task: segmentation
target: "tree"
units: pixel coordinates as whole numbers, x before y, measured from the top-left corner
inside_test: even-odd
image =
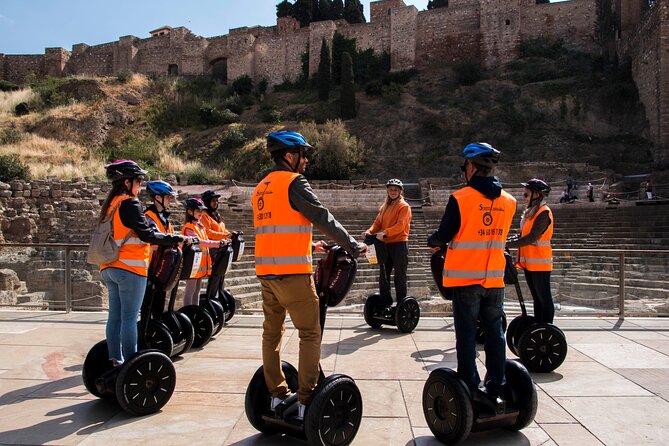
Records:
[[[356,54],[356,38],[349,39],[337,32],[335,32],[333,37],[332,46],[332,77],[335,84],[339,84],[341,82],[342,64],[342,53],[347,52],[351,55]]]
[[[333,0],[332,5],[331,12],[332,20],[336,20],[343,19],[344,17],[344,7],[343,0]]]
[[[315,22],[320,21],[325,19],[321,17],[320,13],[320,9],[319,0],[311,0],[311,22]]]
[[[332,2],[329,0],[319,0],[319,14],[320,20],[335,20],[333,17],[333,11]]]
[[[329,99],[329,95],[331,75],[330,52],[325,38],[323,38],[320,54],[320,59],[318,73],[318,88],[319,100],[326,101]]]
[[[293,5],[287,0],[283,0],[283,1],[276,5],[277,13],[276,12],[277,18],[292,16],[292,11]]]
[[[353,65],[350,53],[346,52],[342,54],[342,68],[341,77],[342,81],[341,88],[341,96],[340,100],[341,108],[340,114],[342,119],[353,119],[356,115],[356,105],[354,81],[353,69]]]
[[[299,22],[301,27],[309,26],[312,20],[312,0],[297,0],[292,6],[292,16]]]
[[[444,7],[448,7],[448,0],[430,0],[427,5],[427,9],[429,10]]]
[[[344,18],[350,23],[365,23],[366,21],[363,10],[363,6],[359,0],[345,0],[344,13]]]

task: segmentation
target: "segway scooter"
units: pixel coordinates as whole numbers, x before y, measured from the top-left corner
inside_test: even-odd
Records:
[[[213,317],[217,317],[217,321],[222,322],[214,312],[210,313],[206,308],[198,305],[188,305],[179,309],[178,312],[184,314],[191,322],[194,328],[194,340],[192,344],[192,348],[198,348],[207,344],[220,324],[216,326]],[[198,271],[203,253],[198,243],[192,243],[183,247],[183,264],[179,278],[182,280],[193,278]]]
[[[186,315],[174,311],[174,305],[179,275],[172,272],[172,264],[177,263],[181,266],[182,258],[182,251],[176,247],[167,247],[159,246],[152,257],[149,272],[148,286],[155,288],[150,310],[145,308],[145,314],[151,314],[145,337],[140,337],[138,344],[141,349],[158,349],[170,357],[174,357],[188,351],[194,340],[194,327]],[[169,291],[170,298],[165,311],[165,302]],[[146,300],[142,305],[148,305]]]
[[[432,275],[440,293],[445,300],[452,301],[452,292],[449,288],[445,288],[443,285],[442,277],[447,248],[443,246],[440,250],[432,254],[430,263]],[[476,337],[476,342],[479,344],[485,344],[485,337],[480,320],[477,320]],[[502,312],[502,327],[505,332],[507,328],[507,320],[505,312]]]
[[[271,397],[265,381],[263,366],[256,371],[248,386],[245,398],[245,412],[251,424],[259,431],[266,434],[281,433],[307,440],[311,445],[334,446],[346,446],[352,442],[359,428],[362,417],[362,398],[355,381],[348,375],[336,374],[325,377],[321,368],[319,381],[306,408],[303,420],[296,418],[297,408],[298,371],[290,364],[282,360],[282,369],[292,394],[272,411],[271,406]],[[357,262],[340,247],[333,245],[324,259],[319,260],[315,275],[316,289],[319,295],[321,328],[323,331],[328,305],[332,306],[341,302],[352,285],[357,269]]]
[[[222,328],[223,324],[227,322],[234,316],[236,308],[236,302],[233,296],[228,290],[224,288],[224,282],[225,276],[231,265],[230,263],[239,261],[243,254],[245,243],[243,237],[243,232],[232,232],[231,243],[225,246],[216,249],[212,257],[212,273],[208,280],[206,292],[200,296],[200,306],[211,306],[213,305],[204,301],[208,300],[217,303],[216,307],[222,309],[221,318],[224,322],[214,334],[217,334]]]
[[[115,399],[123,410],[133,415],[145,415],[157,412],[168,402],[172,395],[176,384],[176,372],[171,360],[163,351],[156,349],[140,350],[127,358],[123,364],[115,367],[110,360],[107,341],[103,340],[94,345],[85,358],[82,371],[82,379],[87,390],[96,397],[111,400]],[[149,272],[156,275],[146,289],[141,309],[138,329],[139,343],[150,344],[144,340],[149,332],[149,324],[151,320],[150,311],[155,294],[165,292],[165,287],[175,286],[178,276],[181,263],[181,256],[169,250],[169,255],[163,256],[160,268]],[[164,338],[166,343],[173,343],[169,334]]]
[[[416,327],[420,318],[420,307],[416,299],[411,296],[407,296],[397,304],[393,304],[392,300],[388,301],[377,292],[368,296],[364,306],[364,318],[366,323],[373,328],[378,328],[384,325],[392,325],[397,327],[400,332],[405,333],[411,333]],[[373,245],[376,251],[380,264],[384,261],[387,254],[385,244],[377,240],[375,236],[367,236],[363,242],[369,246]]]
[[[566,337],[561,329],[550,323],[537,323],[534,317],[528,315],[519,282],[518,273],[510,253],[505,252],[506,264],[505,283],[514,284],[522,314],[511,321],[506,332],[506,339],[509,349],[520,358],[521,362],[530,370],[536,372],[548,373],[559,367],[565,360],[568,348]]]

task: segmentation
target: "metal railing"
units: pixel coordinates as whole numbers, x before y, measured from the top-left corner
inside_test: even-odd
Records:
[[[593,256],[614,257],[618,259],[617,282],[618,282],[617,313],[613,311],[603,311],[571,312],[572,315],[612,315],[617,314],[619,318],[624,318],[626,314],[626,302],[627,288],[626,284],[627,272],[632,266],[627,265],[626,261],[631,258],[658,256],[665,258],[664,263],[665,270],[657,275],[666,277],[669,266],[669,250],[621,249],[563,249],[557,248],[553,250],[555,259],[584,255],[585,256]],[[72,253],[88,250],[88,244],[48,243],[1,243],[0,248],[0,267],[12,268],[1,259],[5,249],[12,248],[19,250],[23,250],[27,248],[52,249],[65,253],[62,258],[64,275],[63,281],[64,291],[64,299],[47,302],[50,308],[62,309],[67,312],[77,309],[85,309],[102,310],[104,306],[73,305],[78,300],[73,298],[73,264]],[[429,269],[429,257],[426,256],[427,264],[422,266]],[[554,275],[552,282],[561,280]],[[88,270],[95,270],[94,266],[88,265]],[[427,248],[421,248],[416,251],[425,251]],[[524,299],[531,301],[529,294]],[[649,285],[653,284],[653,280],[649,280]],[[86,263],[80,259],[78,263]],[[560,265],[560,261],[556,261],[556,265]],[[609,296],[605,298],[606,300],[610,300]],[[570,259],[562,259],[563,262]],[[340,313],[348,313],[346,310]],[[666,295],[669,297],[669,290]],[[425,276],[430,277],[429,273]],[[423,296],[429,298],[432,296]]]

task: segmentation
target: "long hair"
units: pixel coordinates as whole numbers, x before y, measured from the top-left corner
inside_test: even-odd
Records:
[[[387,194],[383,204],[381,206],[379,210],[379,212],[383,219],[383,214],[390,205],[395,201],[399,202],[403,200],[404,200],[403,191],[402,187],[401,189],[400,187],[400,193],[397,199],[396,200],[392,200],[389,195],[390,194]]]
[[[114,198],[120,195],[125,194],[129,194],[124,182],[125,179],[120,179],[112,182],[112,187],[102,205],[99,218],[99,222],[102,222],[106,217],[111,203]]]
[[[194,216],[194,209],[193,211],[193,215],[190,215],[188,212],[189,209],[186,209],[185,214],[185,219],[184,223],[191,223],[191,222],[196,220]]]
[[[213,209],[208,206],[207,207],[206,211],[208,215],[212,217],[212,219],[219,223],[222,221],[222,216],[219,214],[218,209]]]

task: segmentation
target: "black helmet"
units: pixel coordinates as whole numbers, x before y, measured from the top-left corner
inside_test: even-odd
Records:
[[[288,149],[301,149],[311,153],[314,149],[300,133],[283,131],[269,133],[267,136],[267,150],[271,153],[279,150]]]
[[[188,210],[192,210],[199,209],[206,210],[206,207],[203,201],[199,198],[189,198],[184,201],[184,205],[187,211]]]
[[[141,169],[137,163],[131,160],[118,160],[106,165],[105,166],[107,178],[112,182],[123,179],[131,179],[137,177],[141,177],[149,173],[145,170]]]
[[[521,183],[521,185],[530,190],[536,192],[540,193],[547,197],[551,190],[551,187],[544,181],[540,179],[534,178],[525,183]]]
[[[463,157],[480,166],[488,168],[492,168],[496,166],[499,161],[500,155],[500,151],[496,149],[487,143],[471,143],[466,146],[463,151]]]
[[[386,187],[393,186],[399,187],[399,188],[403,190],[403,184],[401,180],[394,178],[390,179],[389,179],[386,184]]]
[[[208,206],[211,201],[211,200],[215,198],[219,198],[221,195],[212,190],[207,190],[201,194],[201,198],[203,202]]]

